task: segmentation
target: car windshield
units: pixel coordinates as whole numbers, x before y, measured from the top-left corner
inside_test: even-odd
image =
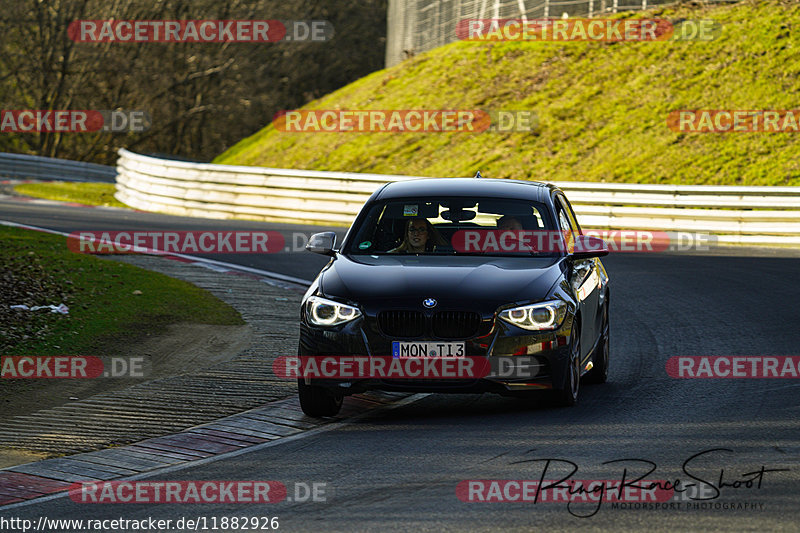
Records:
[[[548,246],[548,239],[560,239],[560,234],[554,230],[552,219],[546,206],[540,203],[519,200],[488,198],[437,197],[432,198],[396,199],[377,203],[371,206],[358,226],[354,228],[346,252],[355,255],[405,254],[445,255],[540,255],[554,255],[558,247]]]

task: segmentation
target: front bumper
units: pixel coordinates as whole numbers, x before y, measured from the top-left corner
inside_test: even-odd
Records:
[[[351,322],[335,327],[317,327],[301,321],[300,344],[298,354],[302,356],[325,356],[332,358],[352,356],[373,357],[392,357],[392,341],[418,341],[465,342],[466,357],[482,359],[493,369],[490,375],[475,379],[396,378],[360,378],[306,379],[306,383],[328,387],[346,395],[372,390],[449,393],[480,393],[489,392],[508,395],[516,392],[560,388],[564,387],[569,359],[569,340],[572,334],[573,318],[569,314],[559,329],[550,331],[534,332],[518,328],[494,317],[484,317],[476,335],[470,338],[460,339],[419,338],[409,339],[389,337],[381,332],[376,320],[369,316],[363,316]]]

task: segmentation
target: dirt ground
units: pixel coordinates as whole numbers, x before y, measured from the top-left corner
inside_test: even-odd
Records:
[[[97,394],[126,387],[147,380],[193,372],[233,358],[251,344],[252,332],[250,325],[228,326],[193,324],[176,324],[168,327],[165,333],[152,336],[146,333],[114,351],[123,356],[141,356],[145,358],[145,367],[148,371],[146,378],[115,378],[83,380],[79,379],[48,379],[26,380],[6,380],[0,386],[0,411],[4,420],[20,415],[30,414],[40,410],[62,405]],[[40,455],[20,450],[3,450],[0,442],[0,468],[40,459]]]

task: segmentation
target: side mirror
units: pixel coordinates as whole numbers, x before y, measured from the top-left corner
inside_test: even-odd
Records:
[[[313,234],[309,239],[309,240],[305,247],[307,251],[329,256],[335,256],[335,252],[334,248],[336,239],[336,234],[333,232],[323,232],[321,233]]]
[[[606,256],[609,252],[604,240],[598,237],[590,235],[580,235],[575,238],[574,250],[570,255],[571,258],[576,260],[583,259]]]

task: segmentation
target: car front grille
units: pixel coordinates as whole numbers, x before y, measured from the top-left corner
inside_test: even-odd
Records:
[[[419,337],[424,334],[425,318],[422,312],[416,311],[384,311],[378,314],[378,324],[382,333],[388,336],[404,338],[411,337]]]
[[[397,338],[413,338],[420,337],[426,334],[426,324],[430,327],[429,334],[442,339],[461,339],[473,337],[478,333],[481,321],[480,315],[475,312],[449,311],[441,311],[436,313],[428,320],[421,311],[398,310],[396,311],[383,311],[378,314],[378,325],[381,332],[387,336]]]
[[[469,338],[477,334],[481,319],[479,314],[474,312],[450,311],[441,311],[433,315],[432,322],[432,328],[434,336],[445,339]]]

